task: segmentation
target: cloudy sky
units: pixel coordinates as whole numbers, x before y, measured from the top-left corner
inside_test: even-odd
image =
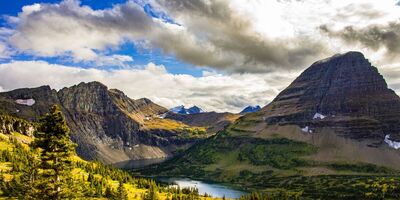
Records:
[[[400,4],[398,0],[198,0],[117,0],[111,1],[81,0],[48,1],[23,0],[19,1],[0,1],[0,92],[22,87],[34,87],[42,85],[49,85],[56,89],[94,80],[102,82],[111,88],[118,88],[132,98],[146,97],[168,108],[180,105],[197,105],[208,111],[226,111],[237,112],[247,105],[265,105],[271,100],[307,67],[315,61],[335,54],[353,50],[361,51],[380,71],[386,79],[390,87],[400,94]]]

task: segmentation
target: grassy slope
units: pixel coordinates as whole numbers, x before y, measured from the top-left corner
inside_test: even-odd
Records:
[[[329,198],[342,197],[346,198],[358,197],[367,197],[372,192],[376,194],[386,186],[397,188],[392,190],[392,198],[400,196],[400,181],[399,172],[389,168],[361,162],[342,162],[320,161],[311,158],[318,153],[319,147],[300,141],[288,139],[277,133],[267,138],[256,137],[257,132],[250,129],[261,120],[257,113],[248,115],[231,126],[226,130],[189,149],[186,153],[161,165],[153,167],[141,173],[148,174],[155,174],[163,176],[184,176],[221,182],[242,188],[270,191],[288,190],[301,193],[305,196],[316,198],[320,197]],[[322,175],[308,174],[312,170],[319,171]]]
[[[13,152],[13,150],[16,146],[10,141],[14,139],[20,144],[27,150],[30,148],[28,144],[33,140],[31,137],[26,136],[15,132],[11,134],[0,133],[0,151],[6,151]],[[125,183],[124,186],[127,190],[129,199],[142,199],[142,197],[148,190],[138,185],[134,177],[132,183]],[[6,181],[10,181],[13,177],[12,172],[12,162],[0,162],[0,170]],[[87,180],[90,174],[83,168],[75,167],[72,173],[76,179],[82,179],[83,176]],[[103,188],[104,192],[107,186],[113,187],[116,191],[120,183],[111,177],[106,177],[107,181],[105,182],[108,184]],[[77,156],[74,156],[70,159],[79,164],[83,166],[88,165],[100,165],[102,164],[88,162],[83,160]],[[107,168],[111,174],[116,173],[122,173],[126,176],[131,176],[122,171],[118,169]],[[171,197],[169,193],[165,192],[159,192],[160,199],[166,199],[167,196]],[[91,173],[92,176],[98,179],[102,179],[102,175]],[[202,200],[209,200],[216,199],[218,198],[201,197]],[[1,197],[2,191],[0,191],[0,199],[5,199],[7,198]],[[105,198],[90,198],[93,199],[107,199]],[[86,183],[89,184],[89,182]]]

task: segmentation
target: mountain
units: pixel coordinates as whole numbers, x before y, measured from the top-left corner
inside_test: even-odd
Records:
[[[173,107],[175,108],[170,109],[170,113],[171,112],[179,114],[195,114],[205,112],[202,109],[196,106],[191,107],[187,109],[186,110],[185,106],[181,105],[182,106]]]
[[[196,106],[194,106],[190,107],[188,110],[187,108],[187,113],[190,114],[195,114],[204,112],[202,109]]]
[[[350,52],[342,55],[338,55],[315,63],[305,71],[274,99],[272,103],[263,108],[265,122],[269,125],[296,125],[302,127],[307,127],[311,130],[327,127],[333,130],[337,135],[354,139],[360,141],[370,140],[370,145],[379,146],[384,145],[384,139],[386,135],[395,140],[400,142],[400,99],[393,90],[389,89],[383,77],[379,73],[377,69],[368,62],[360,52]]]
[[[72,140],[78,144],[77,153],[86,160],[100,160],[106,163],[114,163],[132,159],[141,159],[160,158],[172,156],[179,149],[185,149],[203,137],[199,132],[205,132],[203,127],[192,127],[177,121],[161,118],[160,115],[169,111],[146,98],[134,100],[129,98],[121,91],[114,89],[109,89],[104,85],[98,82],[83,83],[57,91],[47,86],[19,89],[8,92],[0,93],[0,114],[10,115],[31,121],[38,121],[39,116],[47,112],[50,106],[54,104],[60,104],[72,133]]]
[[[240,115],[226,112],[222,113],[212,112],[205,112],[190,114],[179,114],[171,112],[169,112],[165,114],[165,119],[170,119],[181,122],[188,125],[198,127],[206,127],[208,133],[214,134],[224,129],[240,117]]]
[[[241,111],[240,114],[244,114],[249,113],[256,112],[262,109],[261,108],[259,105],[255,105],[257,106],[248,106]]]
[[[268,105],[262,108],[259,112],[249,113],[241,117],[223,131],[193,146],[183,154],[164,163],[142,171],[143,174],[155,174],[165,176],[175,176],[180,175],[232,184],[242,187],[272,192],[281,190],[296,192],[301,191],[301,195],[313,199],[365,199],[368,192],[359,185],[368,185],[371,181],[379,184],[388,184],[391,178],[399,177],[400,170],[400,152],[398,148],[400,140],[400,98],[390,89],[376,68],[359,52],[347,52],[314,63],[302,73]]]

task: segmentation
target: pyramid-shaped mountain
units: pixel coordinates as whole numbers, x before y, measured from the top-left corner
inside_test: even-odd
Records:
[[[393,90],[389,89],[383,77],[373,65],[359,52],[349,52],[344,54],[339,54],[327,59],[316,62],[307,69],[284,90],[268,105],[262,109],[265,121],[270,125],[276,124],[281,125],[294,124],[310,130],[317,128],[326,127],[334,129],[338,134],[355,139],[377,139],[382,141],[387,134],[394,140],[400,140],[400,99]]]

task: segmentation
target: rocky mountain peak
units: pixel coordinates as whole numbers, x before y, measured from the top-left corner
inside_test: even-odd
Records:
[[[313,64],[311,66],[320,64],[324,63],[335,62],[354,62],[358,61],[360,63],[364,62],[368,62],[368,61],[362,53],[357,51],[349,51],[349,52],[341,54],[336,54],[331,57],[318,61],[317,61]]]
[[[110,109],[110,97],[108,93],[108,87],[98,82],[93,82],[85,83],[83,82],[68,88],[64,88],[58,92],[58,96],[62,104],[65,108],[72,109],[76,111],[81,111],[99,113],[103,113]]]
[[[341,130],[343,134],[352,137],[359,138],[364,137],[368,138],[372,137],[383,139],[385,135],[390,132],[395,137],[400,139],[400,99],[387,85],[383,77],[373,65],[359,52],[348,52],[348,53],[337,55],[314,63],[297,78],[268,105],[262,109],[266,114],[266,121],[270,124],[297,124],[301,126],[306,126],[317,123],[313,118],[317,113],[328,117],[318,122],[318,126],[330,126],[343,127]],[[362,119],[365,121],[355,123],[356,120]],[[375,127],[367,129],[367,126]]]

